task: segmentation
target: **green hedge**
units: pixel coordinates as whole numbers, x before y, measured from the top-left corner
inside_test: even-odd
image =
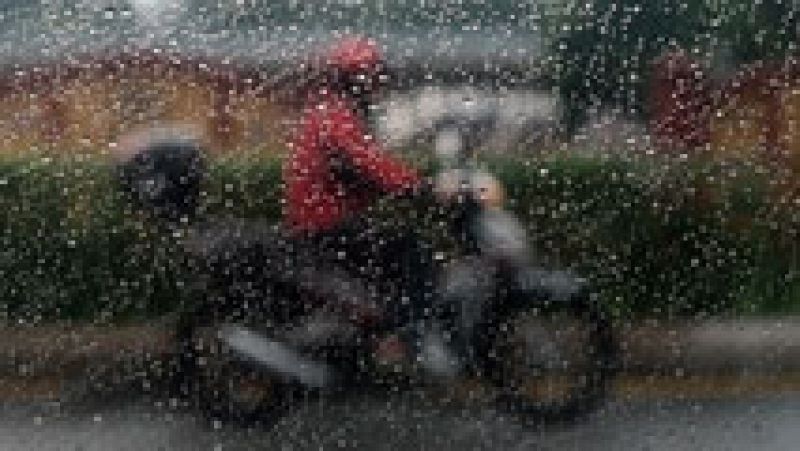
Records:
[[[108,165],[92,161],[57,161],[45,159],[33,161],[8,161],[0,163],[0,229],[0,314],[5,320],[32,321],[55,319],[84,319],[113,320],[162,314],[191,299],[186,288],[191,281],[187,260],[181,252],[175,237],[165,234],[130,210],[126,201],[115,189]],[[279,214],[279,166],[274,161],[250,165],[227,161],[213,165],[205,191],[204,209],[210,214],[243,217],[269,216],[277,218]]]
[[[608,301],[623,313],[652,313],[662,315],[717,314],[751,309],[753,303],[760,314],[794,307],[794,300],[782,292],[762,297],[765,287],[776,284],[778,273],[790,270],[784,263],[774,261],[775,237],[764,233],[764,226],[770,222],[764,179],[750,173],[731,175],[729,170],[713,165],[645,166],[616,161],[568,160],[519,166],[500,164],[496,171],[509,185],[516,212],[525,218],[540,253],[558,265],[571,265],[589,275],[603,291]]]
[[[690,315],[750,311],[759,313],[800,310],[800,284],[796,281],[795,230],[792,216],[766,202],[767,181],[750,169],[708,164],[685,164],[663,168],[625,162],[573,158],[550,161],[499,161],[489,164],[509,188],[509,207],[522,216],[528,226],[539,257],[547,264],[576,267],[593,278],[607,300],[620,314]],[[0,162],[0,238],[0,314],[8,321],[38,321],[58,318],[111,320],[160,315],[190,301],[187,287],[193,278],[174,237],[161,233],[128,209],[125,201],[115,192],[107,165],[93,161],[59,161],[45,160]],[[279,219],[279,162],[223,160],[213,163],[202,206],[206,214]]]

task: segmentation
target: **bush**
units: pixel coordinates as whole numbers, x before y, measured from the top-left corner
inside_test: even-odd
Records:
[[[192,280],[189,264],[175,237],[166,234],[130,210],[126,201],[116,190],[108,166],[96,161],[56,161],[46,159],[33,161],[7,161],[0,164],[0,207],[5,213],[0,219],[2,243],[0,254],[0,314],[7,320],[35,322],[50,319],[120,319],[158,315],[171,311],[184,302],[190,302],[188,287]],[[253,165],[230,161],[214,164],[204,193],[204,209],[208,214],[244,217],[269,216],[278,219],[279,165],[274,162],[263,162]]]
[[[552,264],[572,266],[589,276],[602,291],[608,301],[622,313],[650,313],[666,315],[719,314],[739,307],[745,289],[752,284],[754,276],[763,276],[759,267],[762,257],[759,250],[758,224],[752,223],[741,229],[739,218],[754,216],[763,208],[764,197],[755,193],[762,184],[757,180],[737,179],[733,186],[720,193],[713,193],[707,182],[717,168],[711,167],[688,167],[651,171],[644,167],[618,161],[569,160],[521,166],[501,164],[497,171],[511,188],[513,207],[529,224],[532,238],[543,256],[549,256]]]
[[[796,309],[799,284],[795,281],[796,257],[785,249],[795,240],[786,230],[790,221],[768,203],[764,181],[751,170],[732,171],[722,165],[683,165],[667,170],[619,161],[563,159],[554,161],[500,161],[489,164],[509,188],[509,206],[527,222],[538,255],[545,264],[574,267],[589,275],[609,302],[623,315],[644,313],[662,315],[717,314],[746,310],[761,313]],[[129,210],[123,198],[116,193],[106,165],[96,161],[57,161],[45,160],[0,162],[0,206],[5,213],[0,219],[2,246],[0,253],[0,312],[7,321],[38,321],[54,319],[118,320],[162,315],[191,300],[188,288],[192,281],[190,264],[173,236],[161,232]],[[231,159],[213,162],[204,192],[204,214],[279,220],[280,165],[274,160],[244,161]]]

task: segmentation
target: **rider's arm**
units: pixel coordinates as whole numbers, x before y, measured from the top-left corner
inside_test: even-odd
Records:
[[[425,184],[416,171],[397,159],[386,153],[375,140],[366,133],[359,119],[350,111],[344,109],[332,113],[327,119],[327,136],[328,144],[338,152],[363,176],[384,192],[397,195],[409,194],[421,190]]]

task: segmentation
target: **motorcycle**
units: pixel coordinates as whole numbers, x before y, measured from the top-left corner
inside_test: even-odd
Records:
[[[436,150],[442,164],[437,179],[438,190],[456,200],[458,214],[452,216],[451,233],[458,247],[457,257],[437,265],[438,303],[432,310],[433,344],[422,353],[436,371],[418,364],[384,369],[370,346],[375,335],[393,333],[369,321],[384,315],[358,283],[337,272],[320,272],[299,252],[285,251],[292,246],[276,227],[260,224],[229,223],[198,232],[193,239],[195,253],[211,263],[196,306],[182,315],[178,332],[180,387],[210,418],[243,422],[268,422],[280,417],[280,411],[313,394],[346,393],[370,387],[422,385],[452,386],[474,382],[495,405],[522,416],[546,420],[574,419],[593,410],[604,400],[615,366],[617,348],[610,320],[588,282],[571,272],[534,266],[524,228],[516,217],[504,208],[500,182],[469,159],[457,125],[437,131]]]

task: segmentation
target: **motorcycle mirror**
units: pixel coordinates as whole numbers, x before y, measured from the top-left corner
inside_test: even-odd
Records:
[[[454,128],[449,128],[440,131],[436,134],[434,147],[436,154],[440,161],[452,164],[461,156],[464,144],[460,131]]]

